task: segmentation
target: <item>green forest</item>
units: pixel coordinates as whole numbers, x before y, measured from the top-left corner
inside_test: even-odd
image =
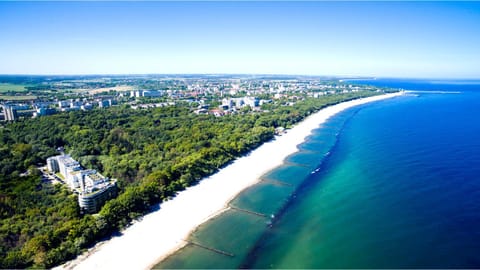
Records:
[[[100,240],[105,239],[129,225],[132,221],[148,212],[159,203],[172,197],[178,192],[196,183],[204,177],[214,173],[230,162],[273,138],[275,127],[290,127],[312,113],[326,106],[356,98],[380,94],[374,91],[330,95],[319,98],[306,98],[289,107],[279,102],[268,105],[268,112],[248,112],[220,117],[193,114],[187,103],[174,106],[141,110],[134,110],[125,105],[110,108],[106,110],[77,111],[9,123],[0,128],[0,268],[46,268],[54,266],[73,258]],[[37,167],[45,165],[46,157],[57,155],[56,148],[62,147],[86,168],[92,168],[109,177],[118,179],[119,195],[106,203],[98,214],[82,214],[78,208],[76,196],[65,187],[43,182]]]

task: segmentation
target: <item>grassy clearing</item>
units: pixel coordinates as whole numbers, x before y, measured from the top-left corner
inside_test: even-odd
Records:
[[[38,98],[36,97],[38,96],[29,95],[19,96],[1,95],[0,96],[0,100],[18,101],[30,100]]]
[[[16,84],[6,83],[0,83],[0,93],[9,92],[9,91],[18,92],[24,92],[28,90],[25,88],[27,85]]]

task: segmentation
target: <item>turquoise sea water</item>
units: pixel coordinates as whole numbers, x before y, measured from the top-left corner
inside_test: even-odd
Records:
[[[233,209],[200,227],[191,238],[192,243],[157,266],[159,268],[433,268],[480,268],[480,125],[480,84],[462,84],[458,82],[445,84],[415,81],[415,86],[402,87],[414,90],[452,91],[457,93],[424,92],[374,103],[351,109],[336,116],[314,132],[300,148],[299,152],[287,158],[284,165],[265,175],[261,183],[246,190],[230,204]],[[376,82],[384,85],[398,87],[408,85],[401,81]]]

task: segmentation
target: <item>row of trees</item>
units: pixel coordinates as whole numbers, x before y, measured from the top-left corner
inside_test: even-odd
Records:
[[[77,111],[34,119],[29,119],[9,124],[0,129],[0,242],[0,268],[50,267],[71,259],[96,242],[127,226],[130,222],[151,210],[153,206],[173,196],[179,191],[197,182],[204,177],[213,173],[233,160],[273,138],[275,127],[288,127],[323,107],[347,100],[377,94],[370,91],[327,96],[319,99],[306,99],[291,106],[284,106],[281,102],[273,105],[268,113],[251,113],[218,117],[192,114],[187,106],[176,106],[143,110],[134,110],[124,107],[86,112]],[[97,215],[81,215],[74,195],[64,187],[43,183],[34,166],[43,165],[47,157],[57,154],[55,148],[62,146],[87,168],[95,168],[107,176],[118,179],[120,192],[118,197],[107,202]]]

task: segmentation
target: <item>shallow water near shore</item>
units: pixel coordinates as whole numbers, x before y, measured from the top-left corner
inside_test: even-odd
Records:
[[[317,130],[299,147],[300,151],[288,157],[284,165],[264,175],[260,183],[247,189],[231,202],[232,209],[201,226],[190,238],[201,245],[190,244],[155,267],[158,268],[426,268],[480,268],[480,162],[480,120],[480,87],[469,85],[465,92],[461,84],[445,86],[446,90],[460,92],[460,94],[419,93],[350,109],[335,116]],[[435,84],[417,90],[442,90],[442,85]]]
[[[295,197],[295,192],[315,171],[326,158],[337,140],[338,135],[347,120],[358,111],[359,107],[349,109],[334,116],[318,128],[313,131],[306,141],[298,146],[299,151],[286,158],[284,164],[267,173],[261,177],[260,182],[244,190],[229,203],[230,209],[197,228],[186,241],[187,245],[168,258],[158,264],[154,268],[240,268],[264,233],[271,228],[276,216],[287,206],[289,201]]]

